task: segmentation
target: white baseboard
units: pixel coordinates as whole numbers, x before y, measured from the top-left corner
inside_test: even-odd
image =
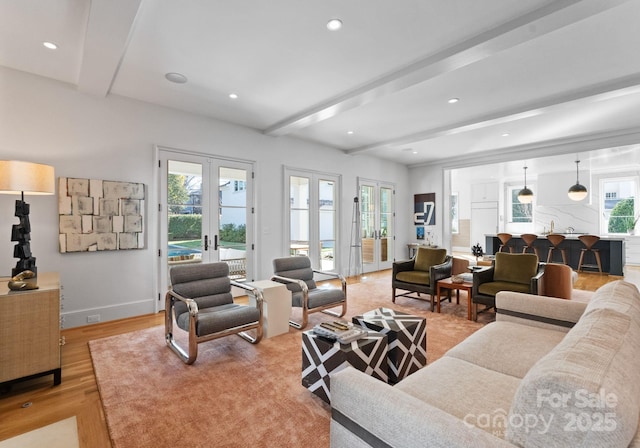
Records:
[[[70,328],[88,325],[94,323],[103,322],[141,315],[155,313],[155,300],[142,300],[140,301],[132,302],[96,308],[65,312],[61,312],[61,328]]]

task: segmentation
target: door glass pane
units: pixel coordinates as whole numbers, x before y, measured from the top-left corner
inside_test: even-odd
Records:
[[[319,180],[319,227],[320,249],[320,262],[321,270],[332,271],[335,267],[335,231],[336,221],[335,198],[335,182],[326,180]]]
[[[202,209],[201,205],[202,189],[202,165],[197,163],[182,162],[169,160],[168,165],[167,198],[168,202],[167,210],[168,216],[168,239],[167,256],[169,264],[202,262]]]
[[[219,167],[218,209],[219,217],[218,242],[219,260],[229,263],[230,277],[236,280],[242,280],[246,278],[246,248],[247,186],[247,171],[242,169]]]
[[[361,227],[362,249],[362,259],[363,263],[372,263],[375,261],[374,256],[374,251],[375,235],[374,231],[375,227],[375,190],[373,186],[363,185],[361,188]]]
[[[392,226],[393,222],[392,207],[392,191],[390,188],[380,187],[380,261],[383,262],[390,261],[392,248],[391,239],[387,237],[393,235],[393,230]]]
[[[290,255],[309,255],[309,189],[310,183],[309,178],[304,177],[290,176]]]

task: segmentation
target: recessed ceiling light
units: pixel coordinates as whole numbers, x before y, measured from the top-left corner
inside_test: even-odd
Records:
[[[170,72],[165,74],[165,78],[171,82],[182,84],[187,82],[187,77],[179,73]]]
[[[55,43],[47,41],[45,41],[44,43],[43,41],[43,46],[44,46],[49,49],[54,50],[58,48],[58,47]]]
[[[457,103],[459,100],[459,98],[452,98],[448,100],[448,103],[451,104]]]
[[[348,131],[347,132],[348,135],[353,135],[354,133],[354,131],[352,130],[350,130]]]
[[[418,154],[418,151],[417,150],[413,150],[412,153],[413,154]]]
[[[230,99],[237,99],[238,97],[239,96],[235,93],[230,93],[229,96]]]
[[[338,30],[342,28],[343,22],[339,19],[335,19],[335,18],[328,21],[326,26],[330,31],[334,31]]]
[[[504,133],[503,132],[502,137],[507,137],[511,134],[507,133]]]

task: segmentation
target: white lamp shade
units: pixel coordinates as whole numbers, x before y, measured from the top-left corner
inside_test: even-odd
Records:
[[[568,192],[568,196],[571,200],[576,201],[580,201],[586,198],[588,194],[586,187],[580,184],[575,184],[570,188]]]
[[[519,191],[518,196],[518,200],[520,203],[527,204],[532,202],[533,200],[533,194],[532,190],[531,190],[525,186],[522,190]]]
[[[19,161],[6,161],[0,160],[0,193],[9,194],[55,194],[55,179],[54,168],[48,165]]]

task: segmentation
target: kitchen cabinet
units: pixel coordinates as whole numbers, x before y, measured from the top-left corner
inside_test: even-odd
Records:
[[[472,185],[471,190],[471,203],[484,202],[498,202],[499,198],[499,182],[486,182],[484,183],[477,183]]]

